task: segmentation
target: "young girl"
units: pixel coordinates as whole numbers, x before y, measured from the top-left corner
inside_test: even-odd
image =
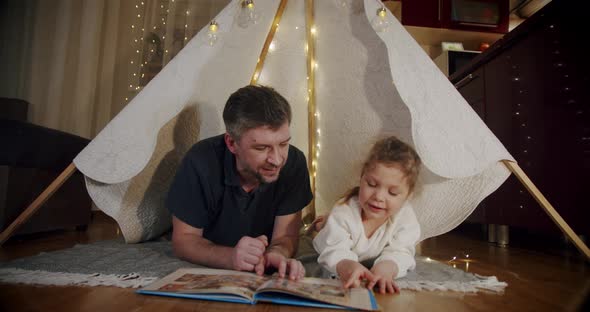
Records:
[[[322,228],[313,241],[314,247],[319,254],[318,262],[332,273],[337,273],[345,288],[360,286],[361,280],[366,279],[368,288],[372,289],[376,284],[381,293],[400,292],[393,280],[406,275],[407,271],[415,267],[415,246],[420,236],[420,227],[412,208],[407,200],[414,190],[421,162],[416,152],[409,146],[395,137],[390,137],[379,141],[374,145],[362,168],[359,186],[354,188],[342,199],[337,202]],[[359,262],[375,259],[370,270]],[[323,220],[318,218],[318,227],[322,226]]]

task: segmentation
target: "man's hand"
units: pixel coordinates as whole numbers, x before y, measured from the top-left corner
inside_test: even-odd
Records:
[[[246,236],[241,238],[233,249],[232,254],[232,267],[234,270],[245,271],[253,271],[255,267],[263,258],[264,252],[268,244],[268,238],[264,235],[254,238]]]
[[[397,265],[393,261],[385,260],[387,261],[382,261],[376,264],[372,267],[371,271],[378,279],[377,283],[380,293],[399,293],[399,287],[394,283],[393,278],[397,275],[398,271]]]
[[[273,230],[272,239],[270,246],[255,268],[257,274],[262,275],[267,267],[277,268],[280,278],[287,276],[294,281],[304,277],[306,271],[300,261],[290,258],[296,253],[299,237],[299,231],[301,227],[301,211],[286,215],[276,216]]]
[[[342,282],[344,288],[356,287],[360,287],[362,280],[368,280],[367,288],[372,289],[373,286],[378,282],[379,278],[377,277],[363,265],[355,261],[351,260],[341,260],[336,267],[337,272]]]
[[[262,275],[267,267],[273,267],[278,269],[279,277],[284,278],[288,272],[289,279],[294,280],[302,279],[305,275],[305,270],[301,262],[295,259],[287,258],[282,254],[278,252],[270,250],[262,257],[260,262],[256,265],[255,270],[258,275]]]

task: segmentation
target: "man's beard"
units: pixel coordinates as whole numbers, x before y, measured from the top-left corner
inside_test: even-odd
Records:
[[[248,169],[247,167],[247,172],[255,178],[261,185],[264,184],[269,184],[277,181],[280,174],[280,170],[281,168],[277,166],[278,167],[276,167],[278,171],[276,177],[277,178],[272,181],[270,181],[268,180],[257,171],[256,171],[249,167]]]

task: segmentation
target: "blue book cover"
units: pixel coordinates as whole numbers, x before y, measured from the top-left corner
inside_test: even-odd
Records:
[[[362,310],[374,311],[379,309],[372,291],[364,288],[343,289],[339,280],[312,278],[305,278],[297,281],[281,278],[277,276],[259,276],[253,273],[225,270],[198,268],[189,268],[178,270],[136,292],[142,294],[228,302],[256,304],[257,302],[326,308]]]

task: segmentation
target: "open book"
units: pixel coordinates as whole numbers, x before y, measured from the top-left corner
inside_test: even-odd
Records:
[[[209,300],[244,303],[268,302],[280,304],[317,307],[368,310],[378,310],[378,306],[372,292],[365,288],[342,289],[341,283],[337,280],[314,278],[306,278],[294,281],[276,276],[259,276],[253,273],[225,270],[197,268],[189,268],[178,270],[151,284],[137,291],[141,294],[156,295]]]

